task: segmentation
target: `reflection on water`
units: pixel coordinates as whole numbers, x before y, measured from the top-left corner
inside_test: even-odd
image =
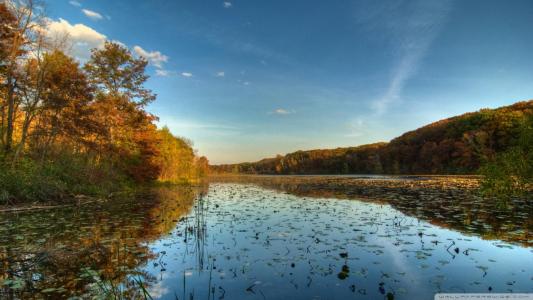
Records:
[[[490,241],[431,224],[429,214],[418,218],[409,210],[403,212],[387,204],[331,198],[331,191],[300,192],[291,185],[270,189],[250,184],[212,183],[208,189],[164,189],[147,192],[132,199],[85,207],[1,216],[0,243],[1,264],[0,275],[9,280],[0,296],[29,297],[88,295],[112,291],[130,298],[144,298],[144,287],[151,297],[165,299],[342,299],[352,298],[373,299],[430,299],[435,292],[533,292],[533,268],[525,262],[533,262],[533,250],[523,244],[509,244],[498,240]],[[24,287],[17,289],[13,282],[17,278],[23,278]]]
[[[435,225],[479,236],[485,239],[497,239],[529,247],[533,247],[533,202],[522,199],[516,199],[506,207],[502,207],[499,202],[482,199],[471,186],[473,181],[459,177],[444,177],[431,179],[417,176],[389,177],[385,176],[365,177],[349,175],[351,176],[255,176],[227,177],[222,181],[250,183],[300,196],[319,198],[362,199],[391,204],[395,208],[408,215],[425,220]],[[384,185],[372,183],[376,178],[392,183],[396,181],[405,181],[405,183]],[[458,185],[466,188],[457,188],[448,182],[461,180],[465,182]],[[365,184],[366,180],[353,181],[355,177],[368,179],[369,185]],[[431,180],[435,182],[427,185],[421,183]],[[413,187],[409,187],[410,180]],[[423,188],[416,188],[419,184]]]
[[[132,197],[124,197],[104,203],[93,203],[82,206],[31,212],[0,214],[0,282],[4,280],[4,287],[0,292],[0,298],[7,297],[21,298],[67,295],[88,293],[97,294],[119,290],[126,296],[134,296],[138,289],[135,283],[139,280],[148,283],[154,280],[151,276],[137,268],[156,256],[149,243],[172,230],[181,217],[189,213],[200,190],[189,188],[159,188],[139,193]]]

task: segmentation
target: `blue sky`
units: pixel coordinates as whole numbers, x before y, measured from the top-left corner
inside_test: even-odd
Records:
[[[487,107],[491,108],[533,98],[533,0],[496,1],[455,1],[437,0],[388,1],[234,0],[223,1],[119,0],[54,0],[47,2],[50,32],[67,32],[73,40],[71,52],[82,61],[87,58],[89,47],[100,47],[106,39],[120,42],[150,61],[148,85],[159,97],[149,108],[175,134],[192,140],[200,155],[206,155],[213,164],[252,161],[298,150],[352,146],[379,141],[388,141],[404,132],[443,118]]]

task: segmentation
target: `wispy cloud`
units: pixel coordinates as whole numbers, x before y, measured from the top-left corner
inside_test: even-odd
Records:
[[[188,72],[182,72],[181,75],[185,77],[191,77],[194,75],[192,73]]]
[[[158,69],[157,71],[156,69],[156,75],[158,76],[165,77],[169,75],[169,72],[166,70],[162,70]]]
[[[148,62],[157,68],[162,69],[163,67],[163,63],[166,63],[168,60],[168,56],[164,55],[159,51],[147,51],[141,47],[137,45],[133,47],[134,52],[138,55],[148,60]]]
[[[72,6],[80,7],[82,6],[80,2],[74,0],[70,0],[72,1],[69,1],[69,4],[74,5]]]
[[[253,36],[243,36],[242,31],[218,26],[205,16],[193,14],[187,14],[183,16],[184,26],[175,29],[186,35],[191,35],[200,38],[216,47],[239,54],[243,54],[258,58],[258,60],[262,60],[274,63],[275,62],[283,63],[288,65],[294,62],[285,52],[274,49],[260,40]],[[194,24],[194,27],[192,27],[186,24]]]
[[[176,73],[177,72],[161,69],[156,69],[155,72],[156,76],[162,77],[166,77],[175,75]]]
[[[157,123],[158,127],[167,126],[174,134],[188,136],[202,134],[208,134],[210,135],[215,134],[218,136],[228,136],[232,135],[239,134],[242,128],[230,125],[217,123],[206,122],[202,122],[197,120],[193,121],[180,118],[179,119],[174,116],[170,116],[160,115],[160,119]]]
[[[103,19],[103,17],[100,13],[90,10],[86,9],[82,9],[82,11],[85,15],[86,16],[91,19],[97,21]]]
[[[392,73],[392,78],[384,94],[372,103],[372,107],[378,115],[386,112],[390,105],[400,100],[401,94],[406,84],[416,71],[420,60],[425,53],[421,52],[415,52],[406,54],[402,57]]]
[[[225,72],[224,71],[221,71],[217,72],[215,76],[218,77],[224,77],[225,76]]]
[[[232,3],[228,1],[227,1],[223,2],[223,4],[224,8],[228,8],[232,7]]]
[[[188,121],[176,121],[175,119],[169,118],[165,124],[170,127],[171,126],[175,128],[186,129],[218,129],[235,130],[239,129],[237,127],[219,124],[207,123],[203,123]]]
[[[451,11],[451,0],[435,1],[418,0],[403,2],[389,2],[376,4],[372,2],[359,12],[358,19],[359,23],[371,31],[375,31],[377,36],[389,40],[397,58],[397,61],[391,72],[391,78],[382,96],[375,100],[371,105],[376,114],[382,114],[388,110],[389,106],[401,100],[402,93],[407,83],[416,73],[425,56],[430,48],[433,41],[437,36]]]
[[[271,114],[282,115],[288,115],[294,113],[290,111],[283,108],[277,108],[279,109],[275,109],[272,113],[271,111]]]
[[[365,124],[365,121],[361,118],[356,118],[356,119],[349,123],[348,124],[348,129],[349,129],[348,133],[344,134],[345,138],[346,137],[354,138],[363,136],[366,132],[366,128],[367,124]]]

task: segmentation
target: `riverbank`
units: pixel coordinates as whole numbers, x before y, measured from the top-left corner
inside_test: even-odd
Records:
[[[101,204],[117,198],[131,197],[140,191],[155,188],[168,188],[195,187],[201,187],[205,182],[204,178],[196,178],[191,180],[183,180],[178,182],[158,181],[135,185],[131,184],[117,184],[113,190],[100,190],[96,193],[89,193],[75,194],[67,192],[60,194],[56,194],[55,197],[50,196],[47,200],[19,201],[5,201],[0,204],[0,213],[22,212],[24,211],[39,210],[56,209],[75,206],[80,206],[97,203]]]

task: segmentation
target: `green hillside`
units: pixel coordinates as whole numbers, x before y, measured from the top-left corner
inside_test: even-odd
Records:
[[[216,173],[275,174],[353,174],[357,173],[372,174],[468,174],[475,173],[484,162],[493,160],[496,155],[516,145],[521,134],[528,127],[522,125],[533,118],[533,99],[494,109],[485,109],[438,121],[412,131],[407,132],[387,143],[377,143],[353,147],[343,148],[300,151],[261,160],[257,162],[211,166],[211,172]]]

